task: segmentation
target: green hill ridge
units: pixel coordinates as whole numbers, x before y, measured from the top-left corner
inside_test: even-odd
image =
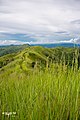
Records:
[[[26,68],[34,68],[37,63],[38,67],[43,67],[43,69],[46,65],[48,61],[49,63],[47,64],[50,64],[50,62],[54,63],[56,62],[60,63],[58,62],[63,62],[65,59],[66,64],[71,64],[74,56],[75,54],[75,49],[77,48],[65,48],[61,47],[55,48],[46,48],[38,46],[34,46],[36,47],[27,47],[23,50],[18,51],[17,53],[17,50],[15,54],[15,52],[10,54],[7,54],[1,57],[0,58],[0,68],[2,68],[6,66],[6,67],[12,64],[13,67],[13,64],[17,64],[16,63],[23,67],[24,66]]]

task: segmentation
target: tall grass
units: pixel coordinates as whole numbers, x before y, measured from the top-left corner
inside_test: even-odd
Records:
[[[38,70],[38,68],[36,66],[33,71],[29,74],[26,72],[19,70],[18,65],[16,65],[18,70],[18,72],[16,69],[11,72],[12,73],[8,73],[9,71],[6,72],[6,71],[0,75],[0,100],[1,98],[0,105],[0,119],[3,120],[80,120],[80,71],[77,66],[77,59],[74,58],[73,61],[72,67],[69,67],[69,66],[65,64],[65,57],[64,60],[64,64],[62,63],[58,64],[58,63],[52,63],[48,69],[48,60],[46,64],[46,68],[43,72],[43,70]],[[3,115],[2,113],[5,112],[16,112],[16,115],[13,117],[12,115],[8,116],[5,114]],[[76,51],[75,55],[77,53]]]

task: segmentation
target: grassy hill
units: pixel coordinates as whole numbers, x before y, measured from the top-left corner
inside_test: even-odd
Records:
[[[78,49],[74,48],[65,48],[61,47],[55,48],[46,48],[38,46],[32,47],[26,47],[26,49],[23,45],[21,48],[23,49],[24,47],[25,49],[21,51],[21,49],[18,53],[16,50],[17,53],[8,54],[1,57],[0,58],[0,66],[1,68],[12,62],[12,64],[15,64],[15,60],[19,65],[24,66],[26,66],[26,68],[30,68],[30,69],[35,67],[36,63],[39,68],[41,67],[43,68],[48,64],[49,66],[51,62],[54,63],[58,63],[66,61],[65,62],[66,66],[67,64],[72,65],[72,61],[74,57],[77,57],[75,51]],[[79,62],[79,57],[80,55],[78,55],[78,60]],[[79,50],[78,51],[79,53]]]
[[[80,50],[76,48],[65,48],[61,47],[55,48],[47,48],[36,46],[34,47],[28,47],[23,50],[16,53],[8,54],[1,57],[0,58],[0,96],[1,100],[0,105],[0,116],[1,120],[9,120],[7,119],[14,120],[80,120],[80,77],[79,60],[80,56],[79,52]]]

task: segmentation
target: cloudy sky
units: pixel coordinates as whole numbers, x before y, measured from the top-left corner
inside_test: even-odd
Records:
[[[13,44],[36,43],[49,43],[66,42],[71,42],[75,41],[78,43],[80,43],[80,0],[0,0],[0,45],[5,44]]]

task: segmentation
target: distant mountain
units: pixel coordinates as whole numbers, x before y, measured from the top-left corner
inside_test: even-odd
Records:
[[[80,47],[80,44],[67,43],[54,43],[50,44],[33,44],[30,46],[41,46],[49,48],[58,47],[76,47],[74,46],[79,47]]]

